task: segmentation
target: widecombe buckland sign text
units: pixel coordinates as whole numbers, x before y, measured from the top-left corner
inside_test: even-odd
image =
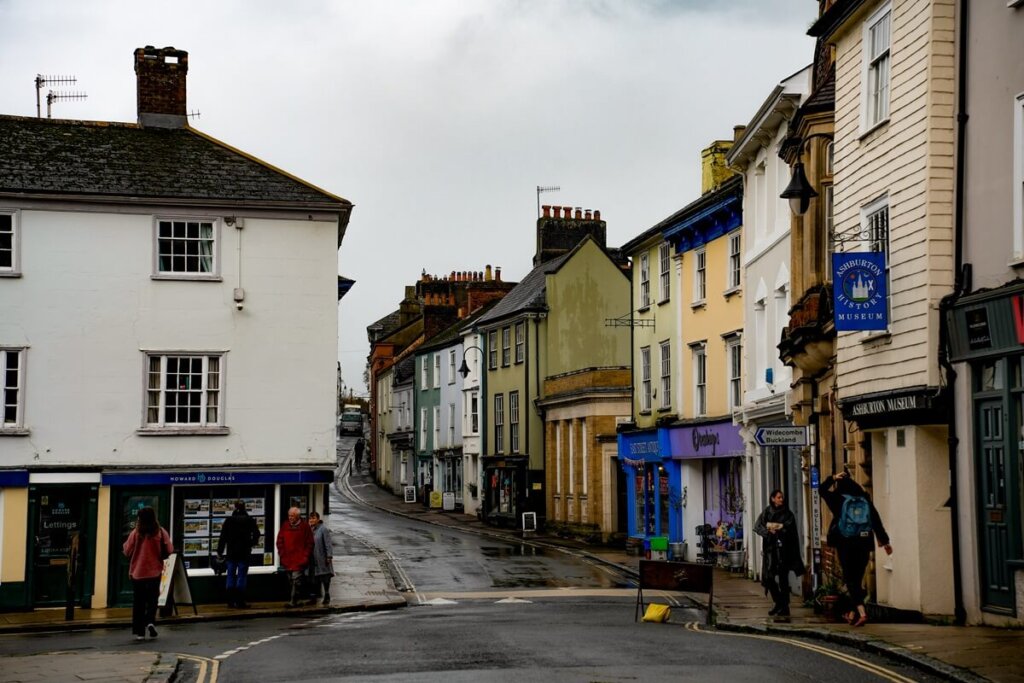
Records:
[[[888,328],[887,311],[887,299],[884,252],[833,253],[833,274],[835,329],[839,331],[884,331]]]

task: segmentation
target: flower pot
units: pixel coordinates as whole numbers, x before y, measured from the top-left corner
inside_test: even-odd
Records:
[[[744,551],[740,550],[731,550],[726,552],[728,565],[731,568],[743,568],[745,557]]]

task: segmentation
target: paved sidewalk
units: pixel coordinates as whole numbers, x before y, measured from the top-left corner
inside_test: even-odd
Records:
[[[4,683],[53,683],[59,681],[88,681],[94,683],[167,683],[174,680],[178,659],[175,655],[148,651],[101,651],[81,652],[75,651],[0,658],[0,680]]]
[[[994,681],[998,683],[1024,683],[1024,630],[915,624],[870,624],[856,629],[843,624],[830,623],[794,601],[789,622],[772,622],[766,614],[770,604],[759,584],[743,575],[716,569],[714,601],[718,629],[756,634],[795,635],[832,641],[887,655],[953,681]],[[200,605],[198,617],[183,607],[180,616],[164,619],[160,623],[184,623],[196,620],[231,620],[269,616],[392,609],[406,605],[374,556],[335,558],[339,577],[332,585],[333,602],[328,608],[314,607],[285,610],[281,603],[257,603],[249,610],[237,610],[218,605]],[[574,539],[492,528],[471,515],[427,509],[420,503],[409,503],[377,486],[365,471],[341,478],[337,486],[348,489],[366,503],[390,513],[497,538],[571,551],[616,567],[636,578],[639,558],[620,549],[590,545]],[[0,633],[46,631],[109,627],[129,629],[130,609],[77,610],[74,622],[65,622],[63,609],[0,614]],[[111,676],[92,680],[155,682],[169,680],[167,655],[161,661],[156,653],[132,651],[89,653],[97,662],[95,672]],[[0,658],[0,681],[29,681],[56,680],[53,668],[60,660],[45,662],[34,656]],[[68,673],[83,671],[85,654],[68,655]],[[324,518],[335,532],[343,532],[343,511]],[[706,609],[707,595],[687,593],[687,598]],[[48,676],[38,676],[40,667],[46,668]]]

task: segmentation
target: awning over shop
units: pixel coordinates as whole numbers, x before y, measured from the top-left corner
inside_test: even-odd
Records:
[[[259,484],[301,484],[332,483],[334,478],[334,470],[198,470],[194,471],[132,471],[102,472],[101,483],[108,486],[171,485]]]

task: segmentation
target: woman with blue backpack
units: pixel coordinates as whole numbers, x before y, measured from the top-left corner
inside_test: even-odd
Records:
[[[863,579],[873,545],[873,539],[891,556],[892,546],[878,513],[862,487],[850,478],[849,472],[844,470],[824,480],[819,489],[820,495],[833,514],[827,537],[828,544],[836,549],[845,584],[851,601],[851,607],[845,614],[846,621],[854,626],[862,626],[867,620]]]

